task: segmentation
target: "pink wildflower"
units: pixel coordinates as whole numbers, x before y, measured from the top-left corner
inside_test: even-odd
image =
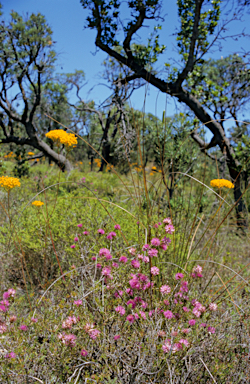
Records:
[[[99,256],[102,257],[102,256],[107,257],[109,254],[110,256],[110,251],[106,248],[101,248],[99,251]]]
[[[7,292],[9,296],[14,297],[16,293],[16,290],[12,288],[10,288],[10,290],[9,288]]]
[[[158,250],[156,249],[149,249],[148,251],[148,255],[151,257],[157,257],[158,253]]]
[[[171,224],[165,226],[165,230],[167,234],[172,234],[175,230],[174,226]]]
[[[201,312],[198,310],[199,309],[195,307],[192,312],[196,317],[200,317],[201,316]]]
[[[155,275],[159,275],[159,268],[158,268],[154,266],[155,267],[151,267],[151,274],[155,276]]]
[[[185,334],[191,333],[189,332],[192,331],[188,328],[184,328],[186,329],[182,329],[181,332]]]
[[[160,291],[163,295],[167,294],[171,292],[171,287],[167,285],[163,285],[160,289]]]
[[[107,266],[103,268],[102,271],[102,275],[105,276],[110,276],[111,272],[111,268]]]
[[[0,311],[5,312],[7,311],[7,309],[4,305],[0,305]]]
[[[25,325],[21,325],[20,324],[19,329],[23,331],[27,331],[28,329],[29,328]]]
[[[159,332],[158,330],[158,337],[165,337],[166,336],[166,332],[164,330],[160,330]]]
[[[180,339],[179,342],[180,343],[186,346],[187,348],[189,345],[189,344],[188,340],[184,339]]]
[[[156,224],[158,223],[154,224],[154,228],[158,228],[158,224]]]
[[[107,236],[106,238],[109,240],[112,240],[114,236],[115,237],[116,237],[116,233],[114,232],[110,232]]]
[[[14,315],[10,316],[9,319],[10,323],[12,323],[16,321],[17,317]]]
[[[209,309],[212,311],[216,311],[217,309],[217,304],[215,303],[210,303],[209,305]]]
[[[103,229],[98,229],[98,231],[97,232],[102,235],[106,233],[105,232]]]
[[[169,353],[171,349],[171,344],[170,340],[166,340],[164,344],[163,343],[162,348],[165,353]]]
[[[185,276],[181,273],[178,273],[175,275],[175,279],[178,280],[183,278]]]
[[[91,329],[88,333],[89,333],[89,337],[94,340],[98,337],[99,337],[99,336],[101,332],[99,330],[95,329]]]
[[[151,245],[154,246],[159,246],[160,244],[160,240],[157,238],[153,238],[151,241]]]
[[[114,339],[116,342],[119,338],[120,340],[121,335],[116,335],[115,334]]]
[[[120,230],[121,228],[119,224],[116,224],[114,227],[114,229],[116,229]]]
[[[75,249],[75,244],[71,245],[72,250],[74,247]]]
[[[121,262],[125,264],[128,260],[126,256],[122,256],[119,258],[119,262]]]
[[[129,253],[133,256],[135,256],[136,252],[136,249],[132,247],[132,248],[129,249]]]
[[[88,231],[84,231],[83,234],[84,235],[89,235],[89,232]]]
[[[0,324],[0,334],[2,334],[7,331],[7,326],[4,324]]]
[[[142,248],[143,251],[145,251],[150,247],[149,244],[144,244]]]
[[[190,320],[188,321],[190,322],[188,322],[190,326],[194,326],[196,322],[196,320],[192,319]]]
[[[78,236],[77,238],[76,236],[74,239],[75,242],[78,242],[79,240]]]
[[[130,323],[132,324],[133,323],[135,319],[133,315],[131,314],[127,316],[126,320]]]
[[[7,353],[4,357],[7,359],[15,359],[16,358],[16,354],[13,352],[9,352],[11,353]]]
[[[80,228],[81,228],[83,224],[82,225],[81,223],[76,226]]]
[[[215,332],[215,328],[210,326],[208,328],[208,332],[212,334],[216,333]]]
[[[32,316],[31,321],[31,322],[35,323],[39,321],[38,320],[37,318],[33,318]]]
[[[202,323],[201,322],[200,327],[202,327],[206,328],[207,324],[206,323]]]
[[[146,320],[146,316],[145,312],[144,312],[140,310],[139,312],[142,318],[142,319]]]
[[[162,244],[160,245],[161,249],[163,249],[165,252],[167,249],[167,245],[166,244]]]
[[[76,343],[76,339],[77,339],[75,335],[71,334],[65,334],[63,331],[63,333],[58,335],[58,337],[63,343],[64,344],[68,346],[74,347]]]
[[[123,306],[119,306],[115,308],[116,313],[117,311],[122,317],[124,315],[126,311],[124,307]]]
[[[86,350],[82,349],[81,352],[81,356],[85,357],[86,355],[87,357],[88,353]]]
[[[167,217],[169,218],[165,218],[163,221],[164,224],[172,224],[172,222],[171,218]]]
[[[102,265],[99,263],[97,263],[96,266],[99,270],[100,269],[102,268]]]
[[[185,306],[183,308],[184,313],[185,312],[189,312],[191,310]]]
[[[139,269],[140,267],[140,262],[138,260],[134,259],[131,261],[132,268],[133,266],[134,268]]]
[[[169,310],[165,311],[164,310],[163,315],[168,319],[172,319],[174,316],[174,314]]]

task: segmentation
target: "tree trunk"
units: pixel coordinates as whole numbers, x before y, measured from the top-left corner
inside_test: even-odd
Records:
[[[248,213],[242,196],[241,185],[241,177],[235,169],[229,165],[228,166],[230,175],[235,182],[234,185],[234,200],[236,204],[236,210],[237,226],[244,232],[247,227],[248,229],[248,219],[247,217]]]

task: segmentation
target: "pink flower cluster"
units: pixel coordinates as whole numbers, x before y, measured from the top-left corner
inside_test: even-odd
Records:
[[[67,345],[68,346],[73,347],[75,346],[77,337],[73,334],[65,334],[64,332],[59,334],[58,335],[59,340],[61,340],[63,344]]]
[[[78,319],[74,316],[69,316],[62,324],[62,328],[65,329],[71,329],[72,325],[76,324],[78,321]]]
[[[87,323],[84,328],[84,329],[91,339],[95,340],[99,336],[101,332],[97,329],[96,329],[94,324]]]

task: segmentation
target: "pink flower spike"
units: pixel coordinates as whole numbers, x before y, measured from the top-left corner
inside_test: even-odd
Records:
[[[151,274],[155,276],[155,275],[159,275],[159,268],[158,268],[154,266],[155,267],[151,267]]]
[[[86,350],[82,349],[81,352],[81,356],[85,357],[86,355],[87,357],[88,353]]]
[[[78,236],[77,238],[76,236],[74,239],[75,242],[78,242],[79,240]]]
[[[185,276],[181,273],[178,273],[175,275],[175,279],[178,280],[183,278]]]
[[[75,244],[71,245],[71,248],[74,249],[75,248]]]
[[[80,228],[81,228],[83,224],[82,225],[81,223],[76,226]]]
[[[116,229],[120,230],[121,228],[119,224],[116,224],[114,227],[114,229]]]
[[[31,322],[35,323],[39,321],[38,320],[37,318],[33,318],[32,316],[31,321]]]
[[[116,342],[119,338],[120,340],[121,335],[116,335],[115,334],[114,339]]]
[[[97,232],[102,235],[106,233],[105,232],[103,229],[98,229],[98,231]]]

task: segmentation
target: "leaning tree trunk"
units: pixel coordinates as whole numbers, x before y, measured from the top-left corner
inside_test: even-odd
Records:
[[[234,200],[236,205],[235,208],[236,208],[237,226],[243,230],[244,231],[247,227],[248,229],[248,219],[247,215],[248,215],[247,209],[242,196],[243,193],[241,189],[241,176],[235,168],[229,165],[228,166],[229,172],[231,177],[234,181]]]

